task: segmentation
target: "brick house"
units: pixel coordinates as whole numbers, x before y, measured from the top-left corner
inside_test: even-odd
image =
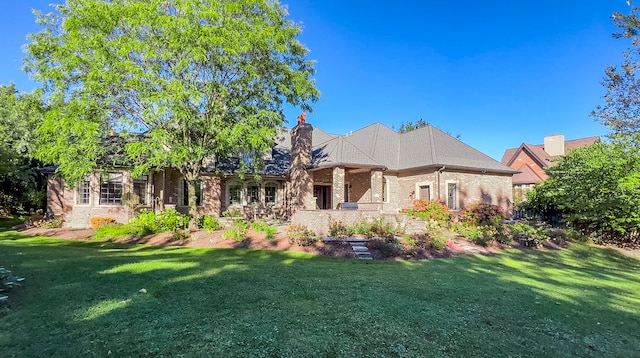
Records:
[[[523,200],[527,192],[532,189],[535,184],[547,179],[545,168],[552,166],[555,159],[566,154],[569,150],[590,145],[600,141],[600,136],[595,136],[571,140],[565,140],[563,134],[555,134],[544,137],[544,143],[535,145],[523,143],[517,148],[511,148],[506,150],[502,158],[501,163],[514,169],[520,172],[513,176],[513,196],[516,201]]]
[[[329,134],[307,123],[300,123],[289,132],[283,132],[283,136],[270,152],[263,156],[265,166],[258,179],[249,172],[242,177],[238,175],[240,161],[250,159],[240,156],[209,164],[202,170],[202,179],[197,188],[198,210],[200,214],[219,215],[226,210],[240,210],[248,217],[263,216],[288,217],[294,213],[312,218],[324,211],[339,209],[342,203],[357,203],[359,210],[375,215],[398,213],[401,209],[411,207],[414,199],[441,200],[452,210],[459,210],[472,203],[489,201],[510,211],[512,203],[512,176],[517,172],[430,125],[407,133],[398,133],[378,122],[346,135]],[[111,216],[124,223],[141,207],[159,211],[169,207],[187,213],[186,183],[175,169],[167,168],[134,179],[125,169],[94,173],[72,190],[54,175],[53,170],[49,173],[47,210],[51,213],[64,216],[66,225],[79,227],[88,226],[90,217]]]

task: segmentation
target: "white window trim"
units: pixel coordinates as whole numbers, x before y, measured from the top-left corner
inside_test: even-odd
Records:
[[[421,186],[429,186],[429,196],[431,196],[427,199],[430,201],[433,201],[434,195],[434,190],[432,189],[435,189],[433,181],[423,181],[415,183],[414,200],[416,200],[420,199],[419,195]]]
[[[458,180],[446,180],[445,183],[445,187],[446,199],[445,203],[448,207],[449,201],[449,184],[456,184],[456,191],[455,195],[456,199],[455,205],[456,203],[456,207],[455,209],[450,207],[448,208],[452,211],[457,211],[461,210],[460,207],[460,200],[459,196],[460,190],[460,185]]]
[[[89,199],[88,203],[78,203],[79,192],[78,194],[79,185],[75,187],[74,194],[74,206],[83,207],[90,207],[92,203],[93,199],[92,190],[92,182],[91,177],[87,177],[83,182],[88,182],[89,192]]]
[[[226,201],[227,207],[241,207],[245,205],[246,205],[245,183],[239,180],[231,180],[227,182],[226,183],[225,187]],[[234,183],[239,183],[241,187],[241,194],[240,203],[231,203],[230,186]]]
[[[125,176],[125,172],[119,171],[107,171],[109,172],[99,173],[97,180],[98,186],[97,195],[98,193],[97,202],[97,206],[110,207],[120,207],[125,206],[125,195],[127,191],[126,189],[127,182]],[[102,175],[108,175],[110,174],[119,174],[121,177],[121,183],[120,204],[104,204],[101,202],[102,192]]]
[[[280,192],[280,187],[281,187],[279,183],[272,181],[268,182],[267,182],[262,186],[263,192],[264,190],[264,195],[262,196],[263,200],[265,206],[278,206],[279,202]],[[271,184],[275,185],[275,202],[271,203],[267,203],[266,200],[266,189],[267,185],[269,185]]]

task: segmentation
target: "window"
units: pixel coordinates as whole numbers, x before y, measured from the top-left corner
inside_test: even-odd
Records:
[[[430,186],[426,185],[423,185],[419,187],[419,199],[430,201],[431,197],[430,192]]]
[[[182,179],[181,181],[180,200],[180,204],[183,206],[189,206],[188,199],[188,184],[186,180]],[[197,181],[195,185],[196,197],[196,205],[201,207],[203,200],[202,181]]]
[[[457,184],[455,183],[448,183],[447,186],[447,206],[452,210],[456,210],[458,209],[457,202]]]
[[[228,185],[228,194],[229,192],[228,199],[228,204],[231,205],[242,205],[242,201],[243,197],[242,194],[243,188],[242,183],[235,181],[234,182],[230,182]]]
[[[147,189],[148,175],[144,175],[137,178],[133,179],[133,192],[138,201],[137,204],[142,205],[147,205],[147,195],[148,197]]]
[[[81,183],[79,183],[76,189],[77,190],[76,195],[76,204],[89,204],[90,202],[90,183],[89,178],[85,178]]]
[[[122,205],[122,189],[123,177],[122,173],[106,173],[101,175],[100,188],[100,205]]]
[[[386,178],[383,177],[382,184],[382,200],[384,203],[388,203],[389,202],[388,191],[388,183],[386,179]]]
[[[277,205],[277,197],[278,185],[275,183],[266,183],[265,186],[265,204],[268,205]]]
[[[250,182],[247,186],[247,203],[250,205],[255,205],[260,204],[260,185],[256,182]]]

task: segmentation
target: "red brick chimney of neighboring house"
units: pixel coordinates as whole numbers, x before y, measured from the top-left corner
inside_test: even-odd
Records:
[[[306,116],[303,112],[298,118],[298,123],[291,131],[291,156],[290,179],[290,190],[292,210],[294,211],[300,209],[311,210],[315,210],[315,200],[313,197],[313,182],[311,176],[307,170],[311,164],[312,156],[312,138],[313,126],[306,122]]]
[[[551,156],[561,156],[565,155],[565,144],[564,135],[560,134],[555,134],[544,137],[544,148],[545,152]]]

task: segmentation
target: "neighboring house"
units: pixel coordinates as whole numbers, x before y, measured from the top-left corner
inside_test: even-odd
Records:
[[[554,164],[555,159],[566,154],[572,149],[587,146],[599,141],[600,137],[596,136],[565,141],[564,135],[558,134],[548,136],[544,137],[544,143],[535,145],[523,143],[517,148],[507,149],[502,158],[501,163],[521,172],[513,175],[513,196],[516,201],[523,200],[527,192],[532,189],[535,184],[548,179],[544,169]]]
[[[202,170],[202,180],[197,190],[199,214],[219,215],[226,210],[241,210],[247,216],[288,216],[295,212],[305,212],[310,215],[317,210],[337,209],[344,202],[358,203],[359,209],[382,214],[394,214],[405,208],[410,208],[414,199],[441,200],[452,210],[457,211],[475,202],[490,202],[510,211],[512,203],[512,176],[517,172],[430,125],[407,133],[400,134],[380,123],[376,123],[346,135],[329,134],[306,123],[301,123],[283,135],[271,152],[264,155],[265,165],[257,180],[252,174],[238,175],[241,160],[251,160],[243,155],[210,164]],[[63,215],[68,226],[88,226],[90,217],[111,216],[123,223],[141,207],[157,210],[172,208],[187,213],[186,183],[175,169],[167,168],[133,179],[126,170],[96,172],[72,191],[51,172],[48,183],[48,211],[56,215]]]

